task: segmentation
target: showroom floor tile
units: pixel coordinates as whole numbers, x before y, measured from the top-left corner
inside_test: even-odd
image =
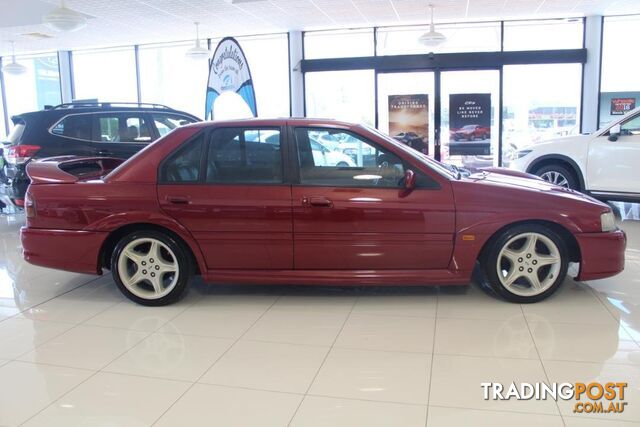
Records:
[[[640,221],[628,220],[620,224],[628,233],[626,271],[613,278],[581,284],[568,278],[558,293],[544,302],[528,305],[510,304],[489,295],[477,285],[461,288],[395,287],[369,288],[284,286],[209,286],[196,279],[187,297],[176,305],[157,309],[138,306],[123,298],[108,275],[97,277],[49,270],[24,263],[19,252],[18,232],[22,216],[0,216],[0,426],[28,425],[209,426],[447,426],[531,426],[608,427],[629,426],[640,420]],[[524,382],[628,381],[625,400],[629,404],[623,414],[575,414],[571,401],[484,401],[480,382],[499,382],[506,384]]]

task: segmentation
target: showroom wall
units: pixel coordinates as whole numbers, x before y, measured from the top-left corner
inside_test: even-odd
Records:
[[[304,70],[302,90],[290,89],[290,69],[298,66],[292,62],[290,68],[289,33],[237,37],[249,61],[255,84],[259,117],[290,116],[291,97],[302,99],[306,116],[322,116],[367,123],[388,132],[387,96],[416,93],[430,94],[428,111],[434,121],[436,85],[441,103],[439,107],[443,143],[448,137],[448,94],[477,89],[492,94],[491,128],[500,133],[500,148],[492,138],[493,163],[507,164],[509,153],[519,141],[533,141],[582,131],[581,109],[597,110],[599,124],[605,124],[626,108],[632,108],[640,90],[640,59],[630,55],[624,41],[640,23],[640,15],[602,18],[602,52],[599,106],[584,106],[583,63],[526,63],[501,65],[497,73],[489,72],[480,65],[474,74],[474,64],[465,65],[466,74],[443,69],[441,75],[435,76],[432,70],[380,70],[375,67],[351,69],[341,66],[336,69]],[[102,100],[161,103],[203,117],[207,63],[186,59],[184,53],[193,42],[169,43],[19,55],[16,59],[27,67],[27,73],[17,76],[3,75],[0,109],[0,128],[3,134],[11,129],[10,116],[61,102],[65,97],[60,88],[59,62],[69,61],[71,94],[76,99],[98,98]],[[435,50],[435,55],[445,54],[530,52],[532,58],[551,51],[583,49],[586,31],[585,18],[570,19],[441,24],[437,28],[447,35],[447,41]],[[427,26],[395,26],[344,30],[311,31],[302,33],[303,61],[369,58],[388,58],[425,55],[426,48],[418,42],[418,37],[427,30]],[[433,126],[429,130],[429,140],[432,144],[435,137]],[[212,51],[219,39],[209,39]],[[484,85],[475,87],[470,82],[480,82]]]

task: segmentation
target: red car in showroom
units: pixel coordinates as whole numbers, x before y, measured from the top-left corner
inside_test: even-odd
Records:
[[[581,194],[514,171],[493,169],[465,177],[369,127],[328,120],[297,119],[255,120],[205,122],[176,129],[126,161],[107,158],[60,157],[31,162],[26,169],[32,181],[25,200],[26,224],[21,233],[25,259],[30,263],[64,270],[97,274],[110,269],[119,288],[129,298],[144,305],[162,305],[178,300],[194,274],[202,275],[205,281],[221,283],[358,285],[467,285],[477,263],[484,271],[489,282],[507,301],[535,302],[552,294],[565,278],[569,261],[581,263],[577,280],[604,278],[623,270],[626,236],[614,224],[614,215],[607,205]],[[364,155],[355,154],[354,166],[330,166],[318,161],[310,143],[321,134],[355,138]]]

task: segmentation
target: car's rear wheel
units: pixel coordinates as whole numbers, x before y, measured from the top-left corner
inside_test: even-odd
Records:
[[[550,164],[540,168],[535,171],[535,175],[539,176],[546,181],[567,188],[578,189],[578,183],[574,173],[565,166],[558,164]]]
[[[483,261],[484,270],[491,285],[496,292],[509,301],[520,303],[528,303],[535,302],[545,299],[557,290],[566,276],[568,265],[568,252],[565,244],[558,234],[549,228],[538,224],[525,224],[512,227],[504,231],[493,240]]]
[[[111,263],[111,269],[115,282],[124,295],[139,304],[151,306],[159,306],[173,303],[181,297],[193,274],[193,266],[190,255],[183,245],[170,236],[161,232],[148,230],[131,233],[120,240],[115,247]]]

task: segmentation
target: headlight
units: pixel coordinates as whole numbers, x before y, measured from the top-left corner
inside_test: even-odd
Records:
[[[612,211],[610,211],[601,214],[601,226],[602,232],[607,232],[614,231],[616,228],[615,221],[615,217]]]
[[[513,153],[512,158],[513,160],[522,158],[532,152],[532,150],[530,149],[525,149],[523,150],[519,150]]]

